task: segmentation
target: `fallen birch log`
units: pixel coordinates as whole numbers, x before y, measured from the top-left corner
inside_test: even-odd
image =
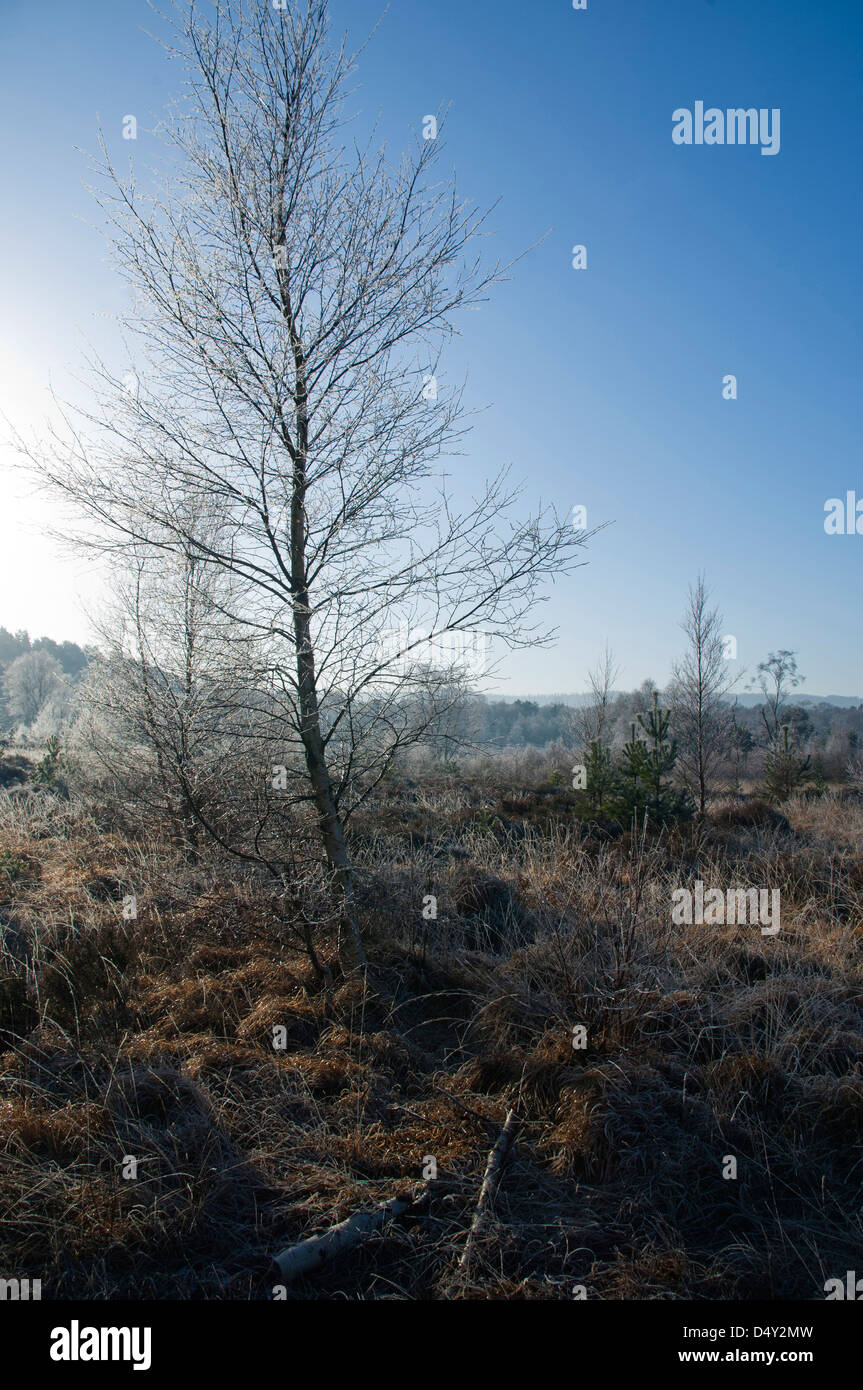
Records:
[[[513,1139],[516,1125],[516,1112],[512,1108],[507,1114],[504,1125],[488,1158],[484,1178],[465,1246],[459,1261],[459,1270],[463,1271],[467,1270],[474,1245],[484,1223],[487,1210],[493,1201]]]
[[[311,1237],[282,1251],[274,1260],[284,1281],[288,1282],[317,1271],[362,1242],[417,1204],[418,1200],[426,1194],[427,1188],[423,1186],[399,1195],[369,1212],[355,1213],[323,1234]]]

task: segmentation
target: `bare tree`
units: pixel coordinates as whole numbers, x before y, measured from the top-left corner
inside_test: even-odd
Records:
[[[585,790],[591,810],[602,817],[606,797],[614,785],[614,771],[607,733],[611,733],[611,716],[610,701],[618,669],[611,651],[607,644],[596,667],[587,672],[591,695],[587,703],[572,712],[571,726],[579,756],[584,762],[571,769],[583,779],[580,789],[578,781],[573,780],[573,788]]]
[[[97,625],[102,651],[91,663],[75,735],[76,751],[89,753],[98,773],[124,795],[166,819],[176,842],[195,858],[203,825],[218,840],[226,837],[234,851],[248,843],[248,836],[234,837],[228,828],[225,803],[239,804],[239,787],[252,747],[260,741],[264,693],[258,681],[261,666],[255,662],[257,642],[237,630],[224,613],[225,601],[234,596],[227,576],[202,562],[194,550],[153,557],[151,551],[136,546],[114,583],[114,601]],[[250,807],[245,803],[241,814],[251,829]]]
[[[587,748],[591,742],[604,740],[611,721],[610,703],[619,670],[612,651],[607,644],[595,668],[588,671],[588,681],[591,698],[585,705],[576,709],[573,715],[573,729],[580,747]]]
[[[721,614],[709,605],[709,592],[703,576],[699,576],[694,587],[690,585],[688,607],[680,625],[687,638],[686,652],[680,661],[674,665],[671,684],[667,693],[672,713],[672,721],[679,748],[677,765],[685,784],[697,798],[700,818],[704,817],[709,783],[722,757],[724,747],[730,735],[730,714],[724,699],[735,682],[724,656]]]
[[[49,698],[58,691],[65,678],[60,663],[46,651],[37,650],[23,653],[10,664],[3,678],[3,686],[8,708],[13,717],[28,725],[32,724]]]
[[[806,679],[798,671],[795,651],[781,649],[777,652],[771,652],[766,660],[758,664],[755,680],[747,688],[752,689],[756,684],[765,699],[761,714],[769,742],[773,743],[779,740],[783,714],[790,692]]]
[[[845,775],[848,782],[853,789],[859,793],[863,793],[863,758],[857,755],[849,759],[845,767]]]
[[[184,104],[163,131],[171,155],[154,189],[117,175],[103,146],[100,203],[109,218],[117,261],[135,293],[136,312],[128,321],[139,347],[125,388],[105,366],[95,365],[103,399],[39,462],[42,477],[85,511],[89,544],[195,556],[196,563],[230,575],[237,589],[226,616],[266,642],[271,688],[280,690],[284,735],[302,749],[303,769],[285,757],[288,777],[302,776],[342,907],[344,964],[365,962],[344,826],[404,746],[429,735],[464,683],[465,664],[439,648],[455,634],[475,633],[514,646],[548,640],[535,615],[539,584],[569,571],[585,538],[551,510],[524,515],[504,470],[458,511],[436,467],[465,429],[461,392],[444,386],[440,358],[459,311],[480,303],[501,270],[486,271],[474,251],[485,221],[436,170],[442,140],[417,138],[412,152],[393,164],[383,149],[346,141],[346,89],[355,64],[344,43],[329,44],[326,0],[300,0],[285,10],[247,0],[215,0],[206,20],[194,3],[177,6],[172,49],[184,59],[187,78]],[[201,528],[189,503],[197,499],[209,521]]]

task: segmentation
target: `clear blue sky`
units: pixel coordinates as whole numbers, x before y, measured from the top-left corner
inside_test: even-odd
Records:
[[[860,170],[863,163],[863,3],[845,0],[590,0],[584,13],[565,0],[394,0],[361,65],[356,103],[366,114],[380,110],[386,140],[396,148],[427,114],[451,102],[445,145],[464,192],[484,203],[503,199],[493,218],[499,255],[509,258],[550,232],[480,312],[467,315],[446,367],[469,372],[469,404],[483,408],[458,469],[468,479],[508,461],[535,494],[565,510],[584,503],[590,524],[614,522],[591,543],[588,566],[552,588],[545,615],[561,628],[557,647],[507,659],[508,692],[578,690],[607,638],[622,667],[620,685],[665,678],[682,639],[677,626],[689,582],[704,569],[750,672],[770,648],[795,647],[811,693],[863,695],[859,615],[863,536],[825,536],[824,502],[854,488],[863,499],[859,327],[861,321]],[[117,345],[107,318],[124,303],[97,232],[77,219],[92,216],[75,147],[93,148],[99,117],[115,154],[146,163],[155,146],[143,131],[175,87],[177,73],[141,30],[158,26],[144,1],[1,0],[4,217],[0,226],[0,404],[27,413],[49,375],[62,390],[89,340],[110,352]],[[0,531],[4,546],[0,622],[62,637],[86,635],[74,605],[91,581],[79,565],[62,567],[32,536],[35,503],[10,501]],[[708,106],[781,108],[781,153],[768,159],[755,147],[680,147],[671,140],[672,112],[701,100]],[[333,21],[360,37],[382,13],[382,0],[332,0]],[[121,140],[121,118],[131,112],[140,121],[137,143]],[[739,400],[722,400],[722,378],[730,372],[739,380]],[[588,270],[571,269],[571,247],[588,246]]]

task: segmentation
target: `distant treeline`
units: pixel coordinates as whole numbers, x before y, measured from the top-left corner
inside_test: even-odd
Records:
[[[88,664],[88,653],[75,643],[68,641],[58,643],[47,637],[38,638],[32,641],[26,631],[19,631],[14,634],[0,626],[0,669],[4,669],[18,657],[28,652],[42,650],[47,652],[59,662],[64,673],[73,677],[80,673]]]
[[[564,703],[542,705],[530,700],[502,701],[478,696],[473,711],[471,737],[475,743],[514,747],[525,746],[543,748],[556,741],[571,742],[575,707]],[[863,706],[838,707],[828,703],[808,705],[788,704],[785,716],[798,745],[813,753],[827,752],[831,739],[843,743],[843,752],[863,748]],[[632,721],[649,711],[655,686],[649,679],[636,691],[612,697],[609,714],[610,743],[620,746],[629,738]],[[755,743],[759,742],[764,729],[760,705],[736,704],[732,695],[726,703],[735,706],[735,720],[740,729],[749,733]]]
[[[482,695],[472,697],[451,722],[451,733],[467,743],[489,749],[526,748],[544,749],[555,744],[573,746],[577,707],[567,702],[542,703],[531,699],[501,699]],[[0,626],[0,728],[10,731],[23,722],[12,707],[3,680],[11,665],[24,655],[41,652],[51,659],[56,678],[45,687],[45,695],[51,693],[59,725],[63,726],[74,713],[75,689],[97,651],[69,641],[57,642],[45,637],[32,640],[26,631],[11,632]],[[863,750],[863,706],[836,706],[826,702],[814,704],[787,704],[783,717],[798,748],[817,758],[825,757],[839,769],[847,758]],[[609,747],[621,749],[629,738],[633,723],[649,712],[657,685],[648,679],[637,690],[610,696],[606,737]],[[764,741],[763,706],[737,702],[730,695],[725,702],[733,706],[737,740],[744,754]],[[64,698],[57,701],[58,686]]]

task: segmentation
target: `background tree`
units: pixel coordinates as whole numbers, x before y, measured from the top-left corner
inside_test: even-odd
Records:
[[[576,708],[573,714],[573,728],[579,748],[586,749],[594,740],[606,741],[611,728],[611,704],[614,684],[620,671],[611,649],[606,645],[597,665],[588,672],[589,699],[584,705]]]
[[[266,762],[266,685],[256,643],[246,632],[238,633],[223,611],[232,593],[224,575],[203,564],[195,552],[162,557],[157,565],[148,553],[129,557],[128,569],[116,579],[112,604],[100,623],[101,654],[91,665],[74,739],[79,761],[88,753],[99,781],[165,820],[175,842],[195,859],[204,826],[213,838],[248,858],[257,833],[260,847],[260,810],[246,794],[250,780],[261,786],[270,763]]]
[[[177,6],[172,46],[186,64],[186,102],[164,130],[170,156],[158,184],[148,191],[116,174],[103,147],[102,197],[119,266],[134,291],[136,310],[128,325],[138,342],[134,389],[125,389],[114,372],[96,367],[103,399],[40,463],[41,475],[89,517],[88,543],[195,557],[202,566],[230,575],[237,588],[226,616],[266,643],[272,686],[281,685],[284,740],[302,749],[303,767],[286,758],[292,789],[310,803],[342,906],[344,962],[364,961],[345,828],[348,818],[408,744],[427,737],[464,684],[464,663],[439,656],[441,638],[470,630],[515,646],[546,640],[535,619],[538,584],[567,572],[584,538],[553,512],[527,513],[503,472],[458,510],[436,469],[465,429],[461,393],[444,386],[439,360],[459,311],[479,303],[501,271],[484,269],[474,251],[485,221],[436,170],[442,141],[419,139],[399,163],[346,129],[345,97],[354,62],[344,43],[330,45],[325,0],[306,0],[284,9],[245,0],[216,0],[204,17],[195,4]],[[218,525],[199,526],[190,498]]]
[[[768,741],[774,742],[779,738],[785,706],[790,692],[806,680],[798,671],[795,652],[782,649],[775,653],[770,653],[767,659],[758,664],[756,678],[747,688],[752,689],[756,684],[764,698],[764,706],[761,710],[761,716],[766,730]]]
[[[14,634],[3,627],[0,627],[0,666],[8,666],[15,659],[30,649],[30,640],[29,635],[25,630],[20,630]]]
[[[572,719],[573,729],[585,770],[585,801],[588,812],[601,816],[604,812],[606,800],[614,785],[615,776],[609,741],[612,726],[611,699],[618,668],[607,644],[597,665],[587,673],[591,699],[574,711]]]
[[[63,681],[63,673],[60,663],[46,651],[26,651],[11,663],[3,677],[3,686],[9,712],[14,718],[27,725],[32,724],[49,697],[56,691]]]
[[[643,812],[647,797],[646,791],[648,770],[647,747],[637,730],[636,721],[630,724],[630,737],[623,745],[618,770],[618,795],[614,804],[614,811],[623,819],[630,820],[633,815]]]
[[[678,755],[678,744],[670,737],[671,711],[658,706],[658,693],[654,690],[652,709],[645,715],[639,714],[638,721],[647,736],[644,745],[642,777],[648,790],[647,809],[658,819],[662,820],[675,818],[683,812],[685,801],[668,786],[668,780],[676,766]]]
[[[606,803],[616,784],[616,772],[610,748],[598,738],[591,740],[584,752],[585,765],[585,796],[590,813],[603,817],[606,807]]]
[[[765,761],[764,780],[767,794],[773,801],[782,801],[791,795],[798,787],[804,774],[810,767],[811,757],[802,755],[787,723],[783,724],[769,745]]]
[[[735,680],[724,657],[722,631],[723,621],[718,609],[709,605],[709,592],[703,576],[699,576],[695,586],[690,586],[688,606],[680,625],[687,638],[687,648],[681,660],[674,665],[668,696],[679,749],[678,768],[684,783],[697,800],[699,818],[704,818],[709,784],[720,762],[730,734],[729,712],[725,699]]]
[[[854,790],[859,793],[863,793],[863,758],[858,754],[856,754],[848,760],[844,770],[847,781]]]
[[[40,746],[47,743],[50,738],[60,739],[65,736],[75,717],[79,692],[78,686],[73,681],[66,679],[60,681],[53,689],[42,706],[36,718],[29,727],[29,736],[35,745]]]
[[[739,710],[736,697],[731,704],[729,713],[730,727],[730,749],[732,765],[734,770],[734,791],[740,794],[742,778],[746,775],[748,761],[755,744],[751,730],[738,719]]]

